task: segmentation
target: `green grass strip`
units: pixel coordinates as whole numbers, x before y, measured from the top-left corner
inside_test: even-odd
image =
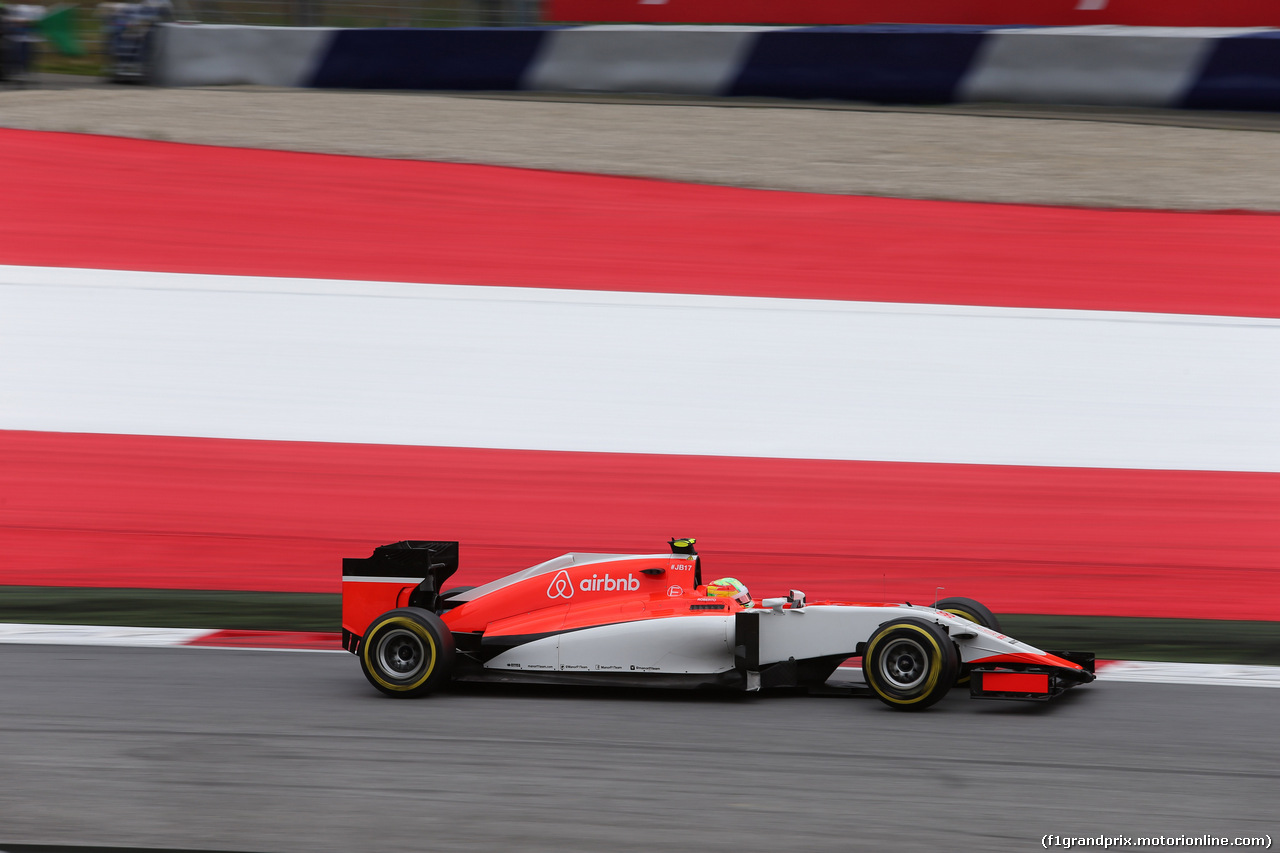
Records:
[[[235,629],[338,632],[341,628],[341,596],[335,594],[99,588],[0,586],[0,622],[129,626],[136,627],[230,628]]]
[[[1100,658],[1115,659],[1280,665],[1280,622],[1080,616],[1011,615],[999,615],[1002,630],[1008,635],[1041,648],[1092,651]]]
[[[339,631],[341,598],[336,594],[0,586],[0,622],[305,631]],[[1101,658],[1120,659],[1280,665],[1280,622],[1000,614],[1002,630],[1011,636],[1041,648],[1093,651]]]

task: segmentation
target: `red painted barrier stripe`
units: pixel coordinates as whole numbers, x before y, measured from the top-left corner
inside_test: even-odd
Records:
[[[1273,286],[1280,261],[1280,216],[1095,210],[887,199],[763,191],[516,169],[221,148],[0,129],[0,170],[5,176],[5,204],[0,206],[0,263],[22,265],[767,296],[899,302],[1089,309],[1280,317],[1280,289]]]
[[[481,582],[568,551],[660,552],[670,536],[697,535],[710,575],[736,574],[759,594],[799,587],[815,598],[930,601],[936,588],[985,600],[995,611],[1274,620],[1280,600],[1280,474],[1080,469],[572,453],[11,432],[0,432],[0,584],[272,590],[337,592],[341,557],[367,555],[376,544],[407,538],[454,538],[464,543],[458,584]]]
[[[565,22],[625,22],[835,25],[870,24],[888,21],[899,23],[1031,26],[1036,25],[1117,25],[1225,27],[1280,26],[1280,12],[1265,0],[1230,0],[1209,4],[1193,0],[1111,0],[1087,5],[1076,0],[1042,0],[1033,4],[1017,0],[920,0],[907,4],[886,0],[665,0],[661,3],[638,3],[633,0],[549,0],[545,20]]]

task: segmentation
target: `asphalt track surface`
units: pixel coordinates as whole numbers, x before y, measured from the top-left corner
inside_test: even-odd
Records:
[[[1031,850],[1043,835],[1275,835],[1274,795],[1280,780],[1273,743],[1280,690],[1096,683],[1051,706],[971,701],[958,691],[926,714],[898,714],[870,698],[732,695],[475,687],[414,701],[387,700],[368,687],[351,655],[172,649],[158,650],[23,646],[0,648],[0,684],[41,686],[0,692],[0,842],[160,846],[253,851],[470,850]]]

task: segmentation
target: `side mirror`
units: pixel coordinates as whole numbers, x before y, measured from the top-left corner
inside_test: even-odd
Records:
[[[804,592],[794,589],[789,591],[787,599],[790,602],[793,609],[801,609],[805,607],[806,598]]]

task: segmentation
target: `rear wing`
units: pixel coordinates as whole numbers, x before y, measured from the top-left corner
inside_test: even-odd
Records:
[[[370,558],[343,558],[343,576],[363,577],[415,578],[432,592],[439,592],[443,583],[457,571],[459,558],[459,542],[409,540],[376,547]]]
[[[343,581],[342,620],[344,646],[354,652],[370,622],[381,614],[398,607],[413,606],[435,611],[442,586],[459,568],[459,543],[455,541],[434,541],[408,540],[377,547],[369,558],[344,558],[342,562]]]

